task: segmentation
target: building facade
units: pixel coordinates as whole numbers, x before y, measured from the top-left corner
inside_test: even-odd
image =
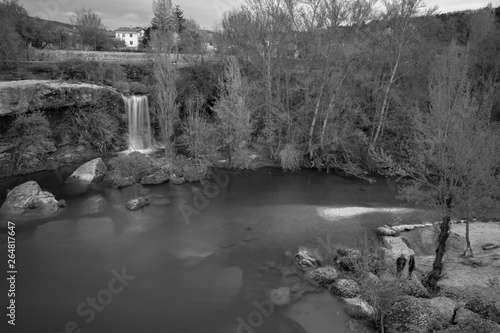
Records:
[[[115,34],[115,38],[120,39],[125,41],[127,48],[138,48],[143,39],[145,30],[144,29],[140,27],[130,28],[123,27],[118,29],[114,30]]]

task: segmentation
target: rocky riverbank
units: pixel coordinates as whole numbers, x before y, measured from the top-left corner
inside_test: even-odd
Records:
[[[343,300],[346,305],[346,312],[353,317],[369,322],[379,331],[392,333],[407,332],[417,333],[438,332],[444,333],[481,332],[500,332],[500,291],[498,281],[500,277],[500,224],[477,222],[471,224],[470,231],[474,258],[463,258],[465,246],[465,225],[459,222],[453,224],[445,260],[446,274],[439,283],[440,291],[434,294],[429,293],[422,283],[432,267],[434,244],[438,223],[433,223],[379,228],[379,233],[383,233],[377,243],[361,249],[336,248],[328,244],[300,247],[293,257],[296,270],[291,269],[292,273],[300,272],[301,279],[292,286],[284,286],[275,290],[284,304],[294,303],[311,290],[303,287],[303,283],[322,288]],[[283,281],[287,281],[288,270],[283,270]],[[310,319],[301,318],[306,322]]]

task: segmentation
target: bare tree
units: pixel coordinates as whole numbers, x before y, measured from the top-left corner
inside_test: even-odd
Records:
[[[370,149],[374,150],[379,139],[386,117],[389,106],[389,99],[392,88],[394,84],[401,76],[398,71],[408,47],[416,33],[416,29],[411,23],[411,19],[423,9],[424,5],[423,0],[384,0],[383,3],[385,10],[383,14],[384,18],[389,24],[382,33],[379,40],[386,56],[386,62],[389,68],[389,76],[382,86],[382,101],[380,106],[374,119],[377,119],[370,143]]]

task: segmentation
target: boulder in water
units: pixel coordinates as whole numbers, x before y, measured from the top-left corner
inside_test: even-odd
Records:
[[[133,211],[137,210],[150,204],[150,202],[149,198],[145,197],[137,197],[139,198],[135,198],[128,201],[126,205],[126,208]]]
[[[295,255],[294,260],[296,264],[302,271],[306,271],[315,269],[321,266],[321,262],[309,249],[302,247],[301,246],[298,250],[297,254]]]
[[[107,170],[107,168],[101,158],[97,158],[86,163],[81,166],[76,170],[66,179],[65,183],[64,192],[68,194],[81,194],[87,191],[88,188],[91,183],[99,181],[103,178]]]
[[[107,168],[101,158],[96,158],[84,164],[77,169],[70,175],[66,181],[67,182],[79,181],[88,183],[100,181],[104,176],[104,175],[107,170]]]
[[[7,194],[7,198],[0,208],[0,213],[10,216],[15,216],[35,218],[45,218],[53,216],[59,212],[59,204],[52,193],[43,191],[35,181],[28,181],[16,187]]]
[[[306,280],[312,284],[324,287],[327,287],[336,281],[339,276],[339,273],[335,267],[331,266],[324,266],[305,272],[304,277]]]
[[[376,312],[374,308],[365,301],[359,297],[352,298],[347,298],[343,300],[348,304],[345,310],[347,314],[354,318],[362,319],[367,320],[371,320]]]
[[[359,295],[361,290],[359,283],[353,280],[349,279],[339,279],[329,286],[329,289],[334,295],[339,296],[343,298],[353,298]]]

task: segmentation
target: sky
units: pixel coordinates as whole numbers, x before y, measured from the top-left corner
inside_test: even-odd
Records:
[[[76,8],[80,8],[84,5],[96,12],[101,16],[103,22],[107,29],[114,30],[120,27],[129,26],[148,26],[152,16],[152,0],[20,0],[20,2],[28,11],[33,16],[37,16],[46,19],[68,23]],[[174,5],[178,4],[184,12],[184,17],[193,19],[198,22],[201,28],[212,29],[222,17],[222,13],[235,7],[238,8],[245,0],[172,0]],[[429,6],[439,5],[439,12],[447,12],[480,8],[485,6],[491,1],[494,8],[500,6],[500,0],[426,0],[425,3]]]

